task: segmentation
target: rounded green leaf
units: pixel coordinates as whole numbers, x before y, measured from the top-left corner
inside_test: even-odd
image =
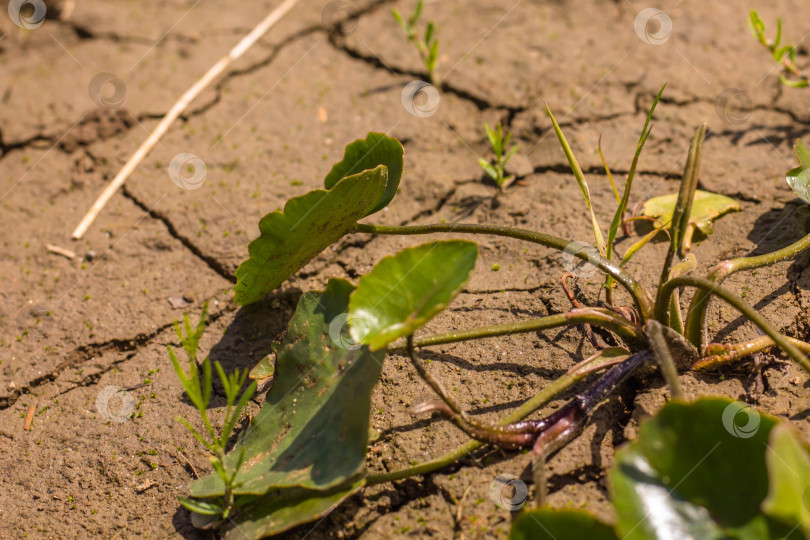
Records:
[[[810,152],[800,139],[796,144],[794,148],[795,153],[800,162],[800,166],[793,169],[787,172],[787,182],[796,195],[804,201],[810,203]]]
[[[360,279],[357,289],[351,295],[349,304],[351,335],[357,343],[367,344],[372,351],[380,349],[399,338],[408,336],[445,308],[450,301],[458,294],[467,281],[474,267],[478,252],[477,244],[466,241],[438,241],[403,250],[393,256],[387,257],[378,262],[371,272]]]
[[[260,236],[249,244],[250,258],[241,264],[236,271],[235,301],[242,306],[259,300],[277,287],[327,247],[339,239],[355,226],[358,220],[367,215],[385,193],[388,174],[385,166],[379,166],[339,180],[330,190],[314,190],[302,196],[291,199],[286,203],[283,212],[273,212],[263,217],[259,224]]]
[[[801,538],[801,533],[763,513],[761,506],[768,490],[768,473],[765,456],[769,435],[777,424],[777,420],[743,403],[721,398],[705,398],[692,403],[670,402],[658,414],[641,425],[638,439],[619,452],[609,474],[610,489],[617,516],[617,533],[629,540],[639,540],[671,538],[697,539],[710,538]]]
[[[561,510],[539,509],[523,513],[513,522],[509,536],[509,540],[571,540],[575,539],[598,540],[618,540],[618,536],[610,526],[601,522],[591,515],[583,511],[573,510]]]
[[[349,144],[346,148],[342,161],[334,165],[324,182],[326,189],[331,189],[343,178],[383,165],[387,168],[388,174],[385,190],[374,207],[367,211],[365,215],[373,214],[388,205],[395,195],[402,175],[404,164],[404,151],[402,145],[397,139],[389,137],[384,134],[371,132],[367,135],[366,139],[359,139]]]
[[[717,218],[729,212],[740,210],[739,202],[727,196],[696,189],[691,210],[689,222],[695,225],[702,233],[707,235],[712,232],[712,221]],[[679,194],[675,193],[649,199],[643,206],[643,214],[661,221],[665,228],[670,228],[672,217],[677,199]]]

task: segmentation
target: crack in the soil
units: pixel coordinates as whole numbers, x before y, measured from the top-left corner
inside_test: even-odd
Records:
[[[394,66],[385,63],[376,56],[365,54],[351,47],[342,40],[337,32],[328,33],[328,41],[335,49],[351,58],[362,62],[376,69],[397,75],[405,75],[422,80],[429,80],[428,73]],[[527,106],[520,106],[492,103],[487,99],[461,87],[442,80],[440,90],[454,95],[473,104],[479,111],[492,110],[505,110],[507,114],[504,120],[508,128],[516,115],[527,110]]]
[[[70,388],[57,394],[61,395],[77,388],[90,386],[96,383],[105,374],[120,364],[134,357],[141,348],[150,344],[164,332],[173,327],[174,321],[159,326],[153,331],[146,333],[142,332],[128,338],[115,338],[100,342],[80,345],[67,353],[64,360],[58,364],[48,373],[32,379],[25,385],[15,389],[10,395],[0,398],[0,411],[12,407],[23,394],[30,393],[32,389],[54,381],[65,371],[79,366],[90,360],[110,352],[117,353],[128,353],[125,358],[115,360],[101,370],[90,375]],[[206,325],[209,326],[227,313],[236,310],[237,306],[229,303],[225,303],[222,310],[209,314]],[[208,302],[218,296],[215,295],[204,301]]]
[[[122,188],[122,194],[133,202],[137,206],[153,218],[162,222],[170,235],[177,240],[184,246],[194,255],[208,266],[213,271],[223,278],[232,283],[236,283],[236,277],[226,266],[214,257],[205,253],[185,235],[181,234],[168,217],[157,210],[150,207],[138,198],[124,185]]]

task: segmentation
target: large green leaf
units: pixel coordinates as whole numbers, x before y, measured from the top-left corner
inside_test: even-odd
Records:
[[[799,166],[787,172],[787,182],[796,195],[804,201],[810,203],[810,152],[800,139],[794,147],[795,153],[800,162]]]
[[[299,525],[319,519],[330,512],[344,500],[361,489],[364,484],[364,478],[359,478],[327,491],[315,491],[296,488],[273,492],[263,496],[241,509],[226,524],[224,540],[254,540],[281,533]]]
[[[349,304],[351,335],[357,343],[367,344],[371,350],[381,349],[396,339],[410,335],[446,307],[466,283],[474,267],[478,251],[476,244],[468,241],[438,241],[406,249],[379,261],[372,271],[361,278],[357,288],[351,296]]]
[[[367,211],[366,215],[374,213],[385,207],[395,196],[401,177],[404,165],[404,150],[399,141],[384,134],[372,132],[368,134],[366,139],[360,139],[351,143],[346,147],[343,159],[335,165],[325,179],[324,184],[327,189],[332,189],[342,178],[384,165],[388,170],[387,184],[385,191],[373,208]]]
[[[676,538],[691,539],[720,538],[801,538],[802,534],[791,533],[791,528],[765,515],[760,506],[768,491],[768,472],[765,459],[766,442],[778,420],[739,403],[717,398],[706,398],[690,404],[673,402],[665,406],[659,414],[641,425],[638,439],[619,452],[609,475],[612,497],[617,513],[617,530],[623,538],[630,540]]]
[[[625,540],[644,540],[652,538],[664,538],[666,534],[671,533],[671,538],[690,539],[717,538],[722,529],[714,522],[706,509],[683,498],[677,493],[670,493],[670,487],[666,485],[635,445],[631,445],[617,453],[610,475],[614,506],[619,517],[619,528]]]
[[[727,196],[696,189],[690,214],[689,223],[693,225],[704,234],[708,236],[712,231],[712,221],[717,218],[729,212],[740,210],[739,202]],[[665,228],[670,228],[672,217],[678,194],[670,194],[652,198],[645,202],[643,206],[643,214],[661,221]]]
[[[810,454],[807,447],[792,428],[786,425],[778,425],[771,433],[766,455],[769,472],[770,486],[768,495],[762,505],[763,511],[776,518],[789,523],[800,523],[805,535],[810,539]]]
[[[286,203],[283,212],[273,212],[263,217],[259,224],[260,236],[249,244],[250,258],[241,264],[236,271],[235,301],[242,306],[259,300],[277,287],[324,249],[339,239],[356,225],[356,221],[367,215],[385,193],[388,177],[385,165],[349,176],[334,184],[331,190],[314,190],[302,196],[291,199]]]
[[[274,488],[295,487],[322,490],[334,487],[357,475],[363,469],[369,426],[371,392],[379,377],[385,351],[371,353],[367,347],[346,347],[345,343],[350,341],[345,323],[349,297],[354,287],[345,280],[331,279],[325,292],[303,294],[289,324],[286,337],[278,351],[276,365],[276,380],[261,409],[240,441],[225,459],[232,468],[243,447],[245,461],[236,479],[235,494],[263,494]],[[209,497],[221,495],[225,489],[218,475],[213,474],[192,483],[191,494],[196,497]]]
[[[574,539],[597,540],[618,540],[617,536],[610,526],[601,522],[586,512],[574,510],[559,510],[539,509],[522,513],[512,524],[509,540],[553,540]]]

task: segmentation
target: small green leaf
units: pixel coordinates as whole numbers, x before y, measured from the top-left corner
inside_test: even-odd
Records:
[[[588,185],[583,172],[559,125],[553,115],[550,108],[546,103],[546,112],[551,121],[560,144],[564,152],[584,198],[591,217],[592,225],[596,241],[596,246],[601,256],[606,254],[604,237],[593,209]]]
[[[381,349],[396,339],[410,335],[444,309],[459,292],[467,281],[474,267],[478,252],[477,244],[466,241],[437,241],[401,251],[395,255],[380,260],[371,272],[362,277],[349,303],[351,335],[357,343],[367,344],[372,351]]]
[[[618,536],[610,526],[601,522],[586,512],[574,510],[560,510],[538,509],[521,513],[517,519],[513,521],[510,533],[509,540],[570,540],[576,539],[599,540],[618,540]]]
[[[435,27],[434,23],[431,21],[427,23],[425,34],[425,42],[426,44],[430,44],[434,35]]]
[[[740,210],[739,202],[727,196],[700,190],[696,190],[690,214],[689,223],[694,225],[703,233],[707,235],[712,232],[712,221],[717,218],[727,213]],[[651,198],[643,204],[643,215],[660,220],[668,230],[671,226],[672,215],[678,197],[677,193]]]
[[[787,425],[779,425],[771,431],[766,454],[770,483],[768,495],[762,504],[762,510],[771,516],[791,524],[799,522],[806,536],[810,537],[810,455],[806,446],[792,428]]]
[[[794,151],[800,163],[799,167],[794,168],[787,172],[787,182],[796,195],[805,202],[810,203],[810,152],[801,140],[798,140],[794,147]]]
[[[402,175],[404,164],[404,150],[399,141],[384,134],[371,132],[367,135],[366,139],[359,139],[346,146],[343,159],[334,166],[324,180],[325,189],[332,189],[341,179],[384,165],[387,169],[387,183],[384,193],[373,208],[367,211],[365,215],[373,214],[388,205],[395,195]]]
[[[305,195],[291,199],[285,205],[283,212],[273,212],[263,217],[259,224],[260,236],[251,242],[248,249],[251,257],[236,269],[235,301],[241,305],[246,305],[257,301],[277,287],[324,249],[339,239],[355,226],[358,220],[367,215],[385,193],[388,176],[384,165],[350,176],[330,186],[330,190],[314,190]]]
[[[286,337],[277,354],[275,383],[267,395],[265,403],[244,435],[226,457],[227,470],[233,470],[243,447],[245,451],[243,464],[235,480],[235,494],[262,495],[275,488],[298,487],[321,490],[331,489],[361,472],[364,464],[371,403],[371,392],[379,377],[385,351],[374,353],[351,342],[346,324],[349,296],[354,287],[345,280],[331,279],[325,292],[311,292],[303,295],[289,324]],[[217,475],[209,475],[191,484],[191,494],[196,497],[221,496],[225,486]]]
[[[269,355],[263,358],[249,371],[249,378],[255,380],[261,383],[270,378],[273,377],[275,369],[272,357]]]
[[[222,515],[222,509],[218,505],[208,502],[200,500],[182,497],[177,498],[181,505],[187,509],[198,514],[213,516],[217,516]]]

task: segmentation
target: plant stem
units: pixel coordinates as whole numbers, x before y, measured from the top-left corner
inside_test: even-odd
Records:
[[[707,356],[705,356],[693,364],[692,369],[697,371],[700,370],[710,369],[762,351],[776,345],[770,336],[765,335],[746,342],[735,344],[708,344],[706,351]],[[810,354],[810,343],[786,336],[784,338],[794,345],[799,349],[806,354]]]
[[[670,227],[670,248],[667,253],[660,277],[656,305],[662,300],[661,291],[664,283],[671,278],[671,267],[675,255],[682,252],[689,222],[694,195],[697,188],[702,147],[706,131],[706,125],[704,122],[697,130],[692,139],[676,203],[672,215]],[[668,324],[666,319],[657,319],[662,324]],[[657,311],[666,311],[666,309],[658,307]]]
[[[680,383],[677,370],[666,339],[664,335],[663,326],[655,320],[649,320],[646,326],[646,332],[660,369],[664,376],[670,389],[671,399],[683,399],[684,395]]]
[[[480,234],[488,234],[526,241],[563,251],[573,243],[564,239],[549,235],[524,229],[476,224],[451,224],[447,223],[415,226],[386,226],[367,224],[357,224],[353,232],[359,232],[375,234],[402,235],[410,235],[444,233]],[[652,304],[646,292],[640,284],[613,262],[585,250],[576,250],[573,255],[590,263],[612,277],[624,287],[633,298],[643,321],[652,314]]]
[[[418,357],[415,352],[413,335],[407,336],[407,351],[412,363],[420,376],[434,391],[455,414],[462,415],[463,412],[461,408],[449,394],[441,383],[430,374],[422,361]]]
[[[782,249],[763,255],[739,258],[723,261],[714,268],[706,278],[718,284],[735,272],[766,267],[791,258],[810,248],[810,233],[796,242]],[[707,310],[712,291],[704,290],[697,290],[690,304],[686,322],[685,335],[699,350],[703,350],[705,321]]]
[[[775,343],[786,352],[807,371],[810,372],[810,362],[801,350],[780,333],[753,307],[736,295],[721,287],[716,282],[703,278],[687,276],[672,279],[663,284],[659,292],[659,298],[665,302],[657,304],[655,314],[657,320],[666,320],[667,315],[668,299],[676,288],[683,286],[689,286],[704,290],[718,296],[737,309],[772,338]]]
[[[601,359],[599,355],[595,355],[590,361],[584,362],[577,366],[577,369],[570,371],[553,381],[536,395],[528,400],[520,407],[499,422],[499,425],[507,425],[521,420],[533,413],[560,393],[567,389],[590,372],[589,368],[598,363]],[[468,454],[481,447],[484,443],[474,440],[470,441],[439,457],[418,465],[381,474],[369,475],[366,480],[366,485],[373,485],[401,480],[412,476],[427,474],[452,464],[461,459]]]
[[[530,320],[492,325],[414,339],[414,345],[419,347],[444,344],[477,339],[523,333],[577,324],[589,324],[609,329],[615,332],[625,340],[635,343],[643,343],[644,337],[633,324],[623,317],[609,310],[600,308],[583,308],[560,314],[556,314]],[[406,344],[399,340],[389,347],[389,351],[406,349]]]

